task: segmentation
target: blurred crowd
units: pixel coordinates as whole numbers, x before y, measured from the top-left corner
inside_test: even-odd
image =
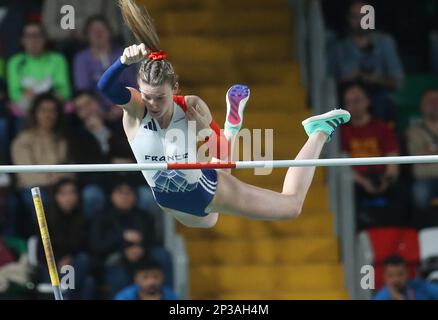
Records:
[[[121,125],[122,111],[97,91],[97,83],[101,75],[122,54],[122,48],[132,40],[122,21],[116,1],[54,0],[1,0],[0,5],[0,164],[25,165],[54,164],[121,163],[135,162]],[[64,292],[67,299],[174,299],[171,256],[163,247],[161,212],[154,203],[152,194],[141,173],[111,174],[80,173],[76,174],[34,173],[30,174],[0,174],[0,298],[38,298],[51,297],[50,291],[45,290],[50,282],[38,230],[30,189],[36,185],[41,189],[54,251],[59,269],[66,265],[74,266],[76,289]],[[75,28],[65,30],[60,27],[61,9],[66,4],[75,8]],[[135,66],[123,73],[125,83],[136,86],[136,71]]]
[[[438,155],[438,78],[434,77],[437,55],[426,54],[433,51],[438,9],[437,1],[424,1],[402,5],[394,1],[334,1],[323,1],[326,22],[329,27],[327,46],[327,58],[330,74],[337,83],[340,104],[351,113],[351,122],[341,128],[341,152],[350,157],[377,157],[407,155]],[[355,190],[355,203],[358,231],[366,231],[377,228],[398,228],[402,231],[411,228],[420,231],[438,226],[438,164],[417,164],[412,166],[389,165],[353,167]],[[401,91],[414,91],[419,89],[418,84],[411,85],[406,79],[413,74],[424,74],[432,80],[420,88],[412,116],[405,107],[406,101],[396,98]],[[376,13],[376,30],[362,28],[361,23],[364,16],[360,9],[366,5],[373,5]],[[403,267],[403,258],[399,257],[388,262]],[[438,242],[434,242],[435,254],[438,258]],[[438,299],[438,288],[434,289],[433,299]],[[374,251],[384,244],[376,242]],[[345,12],[343,19],[339,19],[341,12]],[[403,124],[400,119],[409,117]],[[428,261],[416,261],[419,265]],[[402,32],[409,27],[411,32]],[[438,227],[434,233],[438,238]],[[415,19],[415,25],[410,24]]]
[[[115,1],[97,0],[0,0],[0,165],[116,163],[135,162],[121,125],[121,111],[97,91],[97,82],[103,72],[121,55],[123,47],[133,41],[124,26]],[[74,266],[77,289],[64,292],[68,299],[174,299],[171,256],[163,247],[160,209],[156,207],[150,190],[140,173],[118,174],[78,174],[35,173],[11,175],[0,173],[0,298],[42,298],[50,296],[48,272],[38,233],[30,188],[36,186],[41,188],[55,255],[59,266],[70,265]],[[338,86],[339,101],[352,115],[351,122],[341,129],[341,151],[350,157],[370,157],[438,154],[438,82],[423,86],[415,106],[415,115],[404,124],[399,120],[407,116],[399,92],[407,89],[408,77],[413,74],[426,74],[433,77],[438,71],[438,5],[434,0],[400,6],[396,1],[340,1],[322,1],[328,29],[328,67]],[[412,228],[419,231],[438,228],[438,164],[418,165],[354,166],[355,198],[358,232],[387,227]],[[376,297],[380,299],[396,299],[418,297],[437,298],[436,288],[416,283],[409,287],[403,257],[389,256],[384,262],[386,287]],[[377,16],[377,30],[361,29],[361,6],[374,3]],[[62,5],[72,5],[76,11],[76,29],[64,31],[60,26]],[[125,83],[135,86],[137,69],[133,65],[123,74]],[[415,261],[428,273],[422,275],[425,279],[438,270],[423,264],[436,258],[432,253],[431,259]],[[384,19],[390,15],[396,15],[398,19]]]

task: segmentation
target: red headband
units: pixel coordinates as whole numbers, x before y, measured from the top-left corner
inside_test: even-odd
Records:
[[[165,51],[154,51],[156,52],[151,52],[148,57],[151,60],[163,60],[167,59],[168,55]]]

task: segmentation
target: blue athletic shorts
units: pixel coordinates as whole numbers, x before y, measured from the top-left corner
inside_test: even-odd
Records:
[[[152,189],[155,199],[160,206],[176,210],[197,216],[206,216],[209,214],[205,212],[205,210],[214,198],[217,185],[217,172],[213,169],[201,169],[202,175],[198,182],[190,184],[186,181],[180,171],[176,170],[166,171],[162,171],[158,174],[163,174],[163,177],[158,176],[153,178],[156,182],[156,186]]]

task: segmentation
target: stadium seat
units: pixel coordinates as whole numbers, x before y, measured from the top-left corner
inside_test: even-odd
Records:
[[[411,228],[394,228],[375,228],[364,231],[358,236],[359,259],[360,263],[373,265],[375,269],[375,288],[378,289],[383,286],[383,263],[386,258],[392,255],[398,255],[402,257],[406,260],[410,277],[414,277],[420,260],[419,245],[418,235],[416,230]]]
[[[434,227],[432,228],[428,228],[424,229],[419,232],[419,239],[420,257],[422,261],[427,259],[431,257],[438,256],[438,227]]]
[[[388,256],[396,254],[401,256],[409,263],[419,263],[419,248],[417,230],[410,228],[376,228],[367,230],[373,250],[374,256],[374,264],[381,264]]]

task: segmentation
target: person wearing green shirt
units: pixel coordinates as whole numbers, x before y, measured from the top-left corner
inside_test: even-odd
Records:
[[[33,98],[37,95],[46,92],[51,91],[63,101],[71,97],[71,88],[67,61],[61,54],[45,50],[47,40],[45,31],[42,25],[35,23],[30,23],[24,26],[22,38],[22,44],[24,48],[24,52],[18,53],[11,57],[7,65],[7,81],[9,98],[18,107],[12,111],[18,116],[26,114]]]

